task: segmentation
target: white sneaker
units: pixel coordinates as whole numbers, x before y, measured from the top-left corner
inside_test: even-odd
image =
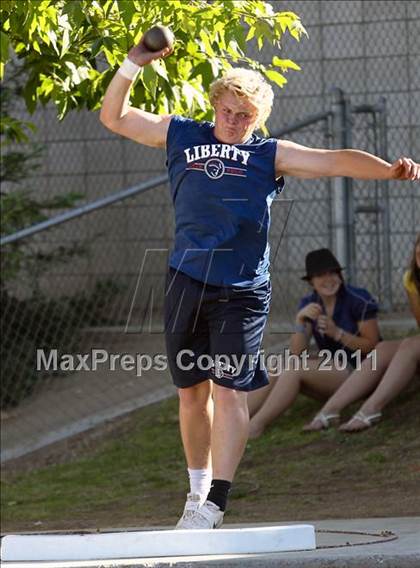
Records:
[[[179,529],[188,528],[183,525],[188,521],[188,520],[193,512],[198,510],[202,503],[201,496],[197,493],[187,493],[187,499],[185,504],[183,513],[177,524],[175,528]]]
[[[223,522],[224,512],[215,504],[207,500],[202,506],[194,507],[190,506],[187,511],[188,500],[184,510],[184,513],[180,520],[176,525],[176,529],[215,529],[220,528]]]

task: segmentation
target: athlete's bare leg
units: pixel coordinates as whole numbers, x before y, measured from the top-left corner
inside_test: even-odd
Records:
[[[213,415],[212,384],[210,380],[207,380],[191,387],[178,390],[179,398],[179,406],[180,428],[184,451],[188,467],[192,469],[207,469],[211,468],[211,434]]]
[[[248,437],[249,425],[249,416],[247,402],[247,393],[230,389],[214,384],[214,417],[211,441],[211,448],[213,467],[213,478],[232,481],[237,468],[244,452]]]

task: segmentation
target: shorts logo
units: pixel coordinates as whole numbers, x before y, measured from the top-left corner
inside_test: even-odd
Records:
[[[224,363],[220,361],[219,361],[213,365],[214,373],[215,377],[218,378],[224,378],[233,379],[233,378],[237,373],[238,372],[236,368],[226,363]]]
[[[215,158],[211,158],[205,162],[204,166],[204,170],[208,177],[212,179],[218,179],[224,175],[225,169],[224,163],[219,159]]]

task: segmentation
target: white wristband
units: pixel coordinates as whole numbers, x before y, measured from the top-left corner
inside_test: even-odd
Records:
[[[137,75],[140,70],[140,66],[136,64],[127,57],[126,57],[118,70],[118,74],[119,73],[124,77],[132,81],[136,78]]]

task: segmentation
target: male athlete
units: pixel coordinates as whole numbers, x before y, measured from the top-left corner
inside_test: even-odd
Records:
[[[140,68],[172,52],[169,48],[156,52],[149,52],[142,41],[131,49],[106,91],[100,117],[102,123],[112,131],[145,145],[162,148],[166,147],[171,191],[176,220],[175,241],[169,262],[166,293],[165,320],[167,352],[172,376],[179,393],[181,435],[190,478],[190,492],[177,528],[217,528],[221,526],[231,484],[244,450],[248,435],[247,393],[268,383],[266,371],[253,363],[257,359],[270,304],[269,251],[267,240],[270,204],[283,185],[283,175],[311,178],[326,176],[345,176],[364,179],[420,180],[420,165],[407,158],[401,158],[392,164],[363,151],[312,149],[289,141],[259,138],[253,132],[268,119],[273,100],[273,90],[258,72],[234,68],[212,84],[210,98],[215,114],[214,123],[198,122],[178,116],[158,115],[129,106],[130,88]],[[220,354],[220,361],[204,369],[198,363],[204,354],[214,362]]]

